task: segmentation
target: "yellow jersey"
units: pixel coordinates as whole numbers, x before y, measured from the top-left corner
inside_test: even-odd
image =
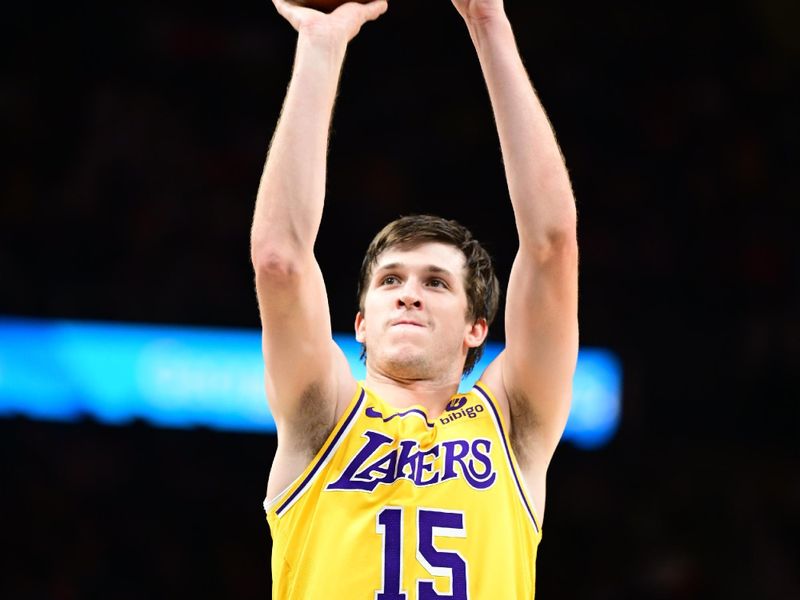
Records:
[[[534,597],[536,552],[541,538],[540,525],[511,448],[506,424],[490,391],[480,381],[468,392],[454,395],[441,415],[432,420],[420,405],[405,409],[393,408],[360,383],[357,393],[313,461],[288,488],[264,504],[273,540],[272,567],[273,599],[286,600],[429,600],[443,598],[458,600],[530,600]]]

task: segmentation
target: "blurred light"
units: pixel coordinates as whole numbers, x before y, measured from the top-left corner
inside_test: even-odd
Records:
[[[103,423],[122,424],[141,418],[157,426],[178,427],[204,426],[226,430],[275,432],[275,424],[266,404],[259,331],[188,327],[0,318],[0,416],[23,415],[36,419],[74,421],[89,416]],[[574,381],[573,403],[564,438],[583,448],[597,448],[612,438],[619,424],[621,395],[621,365],[613,353],[600,349],[581,349]],[[334,337],[347,356],[356,379],[364,379],[366,369],[359,359],[361,348],[352,336],[339,334]],[[468,389],[503,346],[491,342],[471,375],[463,380],[462,389]]]

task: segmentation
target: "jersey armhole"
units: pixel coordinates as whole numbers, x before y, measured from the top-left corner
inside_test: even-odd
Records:
[[[321,448],[303,472],[289,485],[272,499],[264,499],[263,506],[268,517],[272,516],[279,518],[295,503],[310,486],[316,477],[324,468],[351,428],[363,403],[366,394],[365,389],[359,381],[357,389],[351,401]]]
[[[541,536],[541,522],[533,502],[528,493],[526,483],[511,445],[510,439],[507,433],[508,429],[495,397],[483,381],[478,380],[473,388],[486,406],[494,423],[499,437],[503,444],[503,448],[509,470],[512,474],[520,499],[527,513],[536,534]]]

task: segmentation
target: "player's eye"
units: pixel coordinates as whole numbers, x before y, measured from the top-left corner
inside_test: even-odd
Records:
[[[393,285],[399,282],[399,279],[395,276],[393,275],[389,275],[382,278],[380,283],[382,284],[380,285]]]
[[[429,280],[428,284],[430,287],[441,288],[446,288],[447,284],[442,280],[437,278],[432,278],[434,279]]]

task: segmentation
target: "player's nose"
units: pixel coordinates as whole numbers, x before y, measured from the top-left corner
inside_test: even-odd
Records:
[[[421,308],[422,306],[421,295],[415,286],[412,282],[407,282],[399,291],[397,302],[397,308]]]
[[[412,295],[405,294],[398,297],[398,308],[421,308],[422,304],[421,300],[419,298]]]

